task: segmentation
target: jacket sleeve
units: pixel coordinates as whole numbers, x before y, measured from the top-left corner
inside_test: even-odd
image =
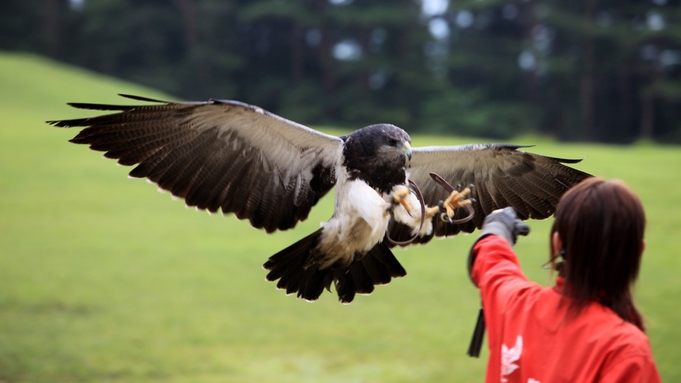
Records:
[[[477,242],[473,248],[475,260],[472,266],[471,277],[474,283],[480,288],[483,302],[483,306],[487,316],[500,314],[500,310],[511,302],[525,290],[535,286],[522,272],[516,255],[507,241],[498,236],[490,235]]]

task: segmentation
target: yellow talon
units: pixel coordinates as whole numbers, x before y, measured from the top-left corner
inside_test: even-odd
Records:
[[[412,209],[408,202],[407,202],[406,198],[410,193],[411,192],[407,189],[402,189],[404,190],[399,190],[394,193],[393,195],[393,199],[395,203],[399,203],[400,204],[405,208],[408,213],[410,213]]]
[[[463,207],[467,205],[471,205],[473,203],[467,198],[471,191],[470,188],[466,188],[460,192],[456,191],[457,190],[452,191],[443,204],[447,214],[450,218],[454,216],[454,209]]]
[[[426,209],[426,220],[429,220],[434,216],[440,212],[439,209],[439,207],[435,206],[434,206]]]

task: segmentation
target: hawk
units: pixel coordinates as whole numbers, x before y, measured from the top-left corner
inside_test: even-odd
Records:
[[[333,285],[341,302],[350,303],[357,294],[370,294],[376,285],[387,284],[393,278],[406,276],[406,272],[391,251],[391,247],[406,242],[425,243],[434,237],[445,237],[480,228],[485,216],[496,209],[512,205],[521,219],[550,217],[562,193],[590,175],[565,165],[581,161],[548,157],[521,151],[522,146],[495,144],[411,148],[411,139],[404,130],[387,123],[368,126],[341,137],[325,134],[268,112],[259,107],[236,101],[211,99],[205,102],[170,102],[129,95],[120,96],[147,103],[140,105],[113,105],[86,103],[69,103],[76,108],[112,112],[94,117],[47,121],[57,127],[83,127],[71,142],[86,145],[123,165],[136,165],[129,174],[133,177],[147,179],[185,201],[186,205],[213,212],[231,213],[268,233],[290,229],[306,218],[314,205],[335,186],[334,214],[314,232],[270,257],[264,265],[268,281],[277,281],[277,287],[312,302]],[[473,185],[461,193],[443,188],[429,177],[433,171],[452,184]],[[409,181],[423,188],[421,200],[410,191]],[[474,212],[473,220],[457,220],[465,215],[464,205]]]

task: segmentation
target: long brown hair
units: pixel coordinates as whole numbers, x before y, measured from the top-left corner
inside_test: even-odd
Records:
[[[593,177],[585,180],[564,194],[556,208],[555,218],[551,231],[551,237],[556,231],[563,244],[562,255],[564,260],[559,274],[565,277],[564,294],[570,297],[570,307],[573,313],[578,314],[590,302],[599,302],[613,310],[618,316],[644,330],[640,314],[633,302],[631,288],[638,276],[644,244],[643,239],[646,221],[643,207],[639,199],[630,188],[620,181],[608,181]]]

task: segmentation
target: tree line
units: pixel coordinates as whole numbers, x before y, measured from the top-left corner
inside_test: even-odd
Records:
[[[157,88],[181,99],[202,100],[210,97],[242,100],[304,124],[358,127],[378,122],[391,122],[410,131],[482,136],[501,139],[524,133],[546,134],[560,139],[625,143],[641,139],[681,143],[681,0],[518,0],[223,0],[5,0],[0,18],[0,50],[29,51],[109,75]]]

